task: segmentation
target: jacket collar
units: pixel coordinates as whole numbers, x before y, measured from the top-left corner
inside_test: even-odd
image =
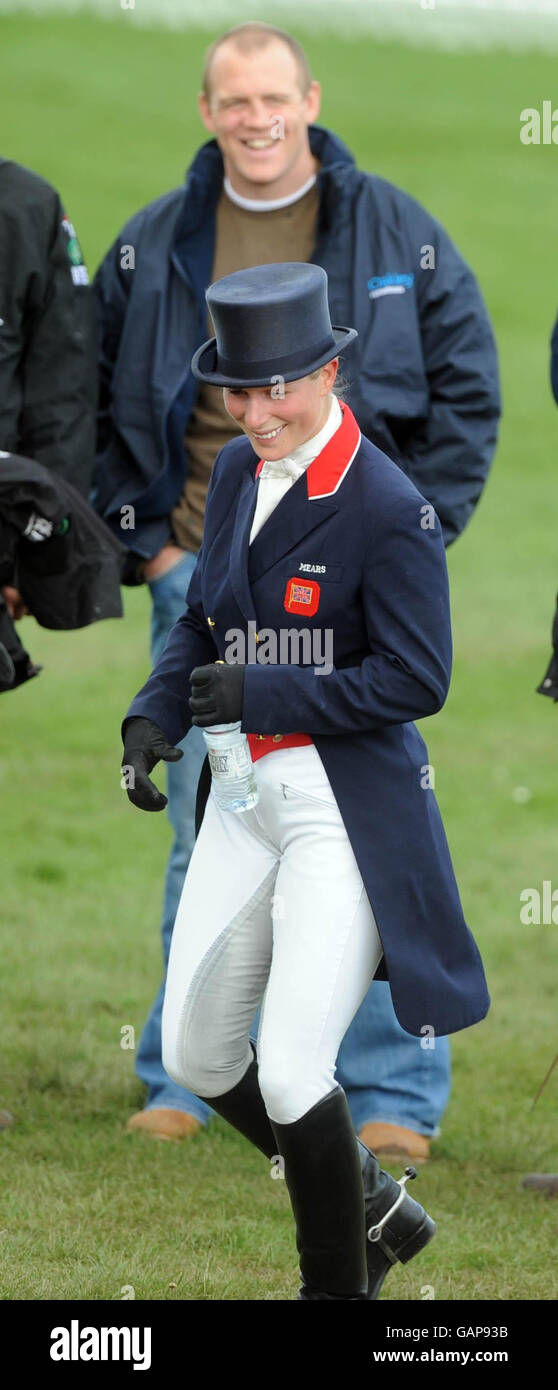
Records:
[[[307,485],[307,496],[309,500],[328,497],[336,492],[353,460],[361,442],[361,433],[353,413],[345,402],[339,401],[343,419],[337,430],[321,451],[305,470]],[[260,460],[255,475],[257,480],[263,467],[264,460]]]
[[[216,139],[212,139],[200,147],[187,171],[182,210],[175,229],[174,244],[184,241],[195,229],[205,226],[210,206],[215,206],[222,189],[224,170],[222,155]],[[339,194],[338,183],[342,188],[348,165],[356,168],[354,157],[342,140],[334,133],[318,125],[309,125],[308,132],[311,152],[319,161],[321,166],[317,177],[321,197],[325,204],[326,221],[333,210],[333,203]]]
[[[263,464],[261,459],[254,472],[253,466],[247,466],[243,473],[237,505],[230,551],[229,572],[230,583],[244,618],[258,625],[251,586],[296,545],[338,510],[340,487],[360,447],[361,433],[353,413],[345,402],[340,402],[343,415],[342,424],[321,452],[279,502],[250,545],[249,539],[257,498],[257,478]]]

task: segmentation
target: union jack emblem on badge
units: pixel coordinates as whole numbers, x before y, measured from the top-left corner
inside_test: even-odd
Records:
[[[310,587],[299,584],[298,585],[293,583],[291,587],[291,601],[299,603],[310,604],[312,600],[312,592]]]
[[[318,609],[320,598],[320,586],[316,581],[300,582],[300,577],[290,577],[287,582],[284,600],[284,606],[287,611],[312,616]]]

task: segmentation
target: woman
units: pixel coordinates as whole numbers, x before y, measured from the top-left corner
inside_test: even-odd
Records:
[[[161,810],[166,802],[148,778],[158,758],[172,760],[191,722],[203,727],[240,720],[251,744],[259,803],[241,814],[222,811],[210,793],[174,926],[163,1015],[163,1060],[169,1075],[205,1100],[268,1156],[281,1155],[297,1228],[303,1299],[375,1299],[392,1263],[411,1259],[434,1234],[434,1222],[354,1136],[346,1098],[333,1073],[341,1040],[382,963],[401,1025],[414,1035],[457,1032],[486,1016],[489,1000],[480,955],[464,920],[443,827],[430,782],[427,749],[412,720],[438,711],[447,695],[452,658],[445,552],[438,518],[397,465],[361,436],[352,411],[332,393],[341,351],[356,338],[355,330],[330,325],[325,271],[312,264],[289,263],[249,268],[216,281],[206,293],[217,335],[197,350],[191,365],[197,378],[224,388],[225,406],[246,435],[228,443],[216,458],[208,494],[203,544],[187,596],[187,606],[150,678],[132,703],[124,724],[124,764],[134,770],[130,799],[145,810]],[[295,623],[313,644],[301,657],[275,652]],[[257,1055],[250,1044],[250,1024],[263,997]]]

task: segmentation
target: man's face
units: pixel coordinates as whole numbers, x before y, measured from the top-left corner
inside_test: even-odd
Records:
[[[309,376],[284,384],[282,397],[272,397],[272,387],[245,388],[223,388],[224,408],[247,435],[254,451],[263,459],[271,460],[283,458],[319,431],[325,423],[330,409],[328,397],[337,373],[338,357],[321,369],[317,378]]]
[[[298,71],[294,56],[285,44],[277,40],[272,40],[262,48],[244,54],[230,41],[216,51],[211,68],[211,93],[209,104],[203,95],[199,98],[200,111],[206,127],[215,135],[222,153],[226,173],[239,193],[249,185],[257,191],[265,187],[267,197],[282,196],[283,189],[293,178],[295,190],[298,166],[309,159],[308,126],[317,118],[320,102],[320,86],[314,81],[305,97],[301,94]]]

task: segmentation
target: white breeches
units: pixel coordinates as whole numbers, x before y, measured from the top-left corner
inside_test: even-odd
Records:
[[[255,809],[242,813],[220,811],[211,792],[186,876],[172,937],[163,1014],[163,1065],[172,1079],[208,1101],[232,1089],[243,1077],[253,1058],[249,1037],[256,1010],[263,998],[258,1041],[258,1076],[267,1114],[277,1123],[293,1123],[334,1088],[337,1055],[342,1040],[371,983],[382,954],[382,945],[362,880],[328,777],[314,745],[272,751],[254,764],[260,799]]]

